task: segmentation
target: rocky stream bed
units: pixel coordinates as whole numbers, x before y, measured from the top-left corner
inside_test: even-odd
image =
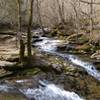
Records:
[[[20,71],[16,70],[19,72],[13,71],[17,74],[12,74],[13,72],[4,69],[3,66],[7,65],[11,65],[17,62],[12,61],[12,58],[16,60],[15,58],[18,58],[18,51],[17,47],[15,50],[15,45],[10,45],[3,47],[4,42],[1,42],[1,48],[4,47],[2,48],[0,53],[1,65],[0,63],[1,70],[0,79],[1,77],[0,86],[0,100],[50,100],[100,100],[100,65],[96,66],[96,65],[87,55],[86,57],[84,52],[83,55],[76,54],[71,54],[67,52],[64,51],[67,51],[70,47],[72,48],[73,46],[68,46],[65,40],[60,40],[55,38],[39,37],[34,37],[33,40],[32,47],[33,45],[34,54],[34,58],[33,60],[34,66],[33,68],[21,69]],[[5,41],[6,46],[9,42],[13,44],[15,40],[13,37],[9,37],[11,38]],[[3,74],[1,73],[8,73],[7,77],[2,78]]]

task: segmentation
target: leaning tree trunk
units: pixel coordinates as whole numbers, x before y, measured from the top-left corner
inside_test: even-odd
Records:
[[[27,32],[27,48],[28,58],[28,62],[30,65],[32,60],[32,56],[31,43],[31,29],[33,16],[33,1],[35,0],[30,0],[30,4],[29,15],[29,20]]]
[[[22,38],[21,31],[21,3],[20,2],[22,1],[18,0],[17,0],[18,8],[18,34],[17,32],[18,36],[17,34],[18,38],[18,39],[20,43],[20,53],[19,51],[20,57],[20,62],[23,63],[25,50],[25,46]]]

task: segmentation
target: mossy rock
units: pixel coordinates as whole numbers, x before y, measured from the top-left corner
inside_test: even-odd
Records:
[[[78,41],[82,44],[87,43],[89,40],[86,35],[82,35],[79,39],[78,37]]]
[[[0,100],[26,100],[24,96],[19,95],[9,94],[0,93]]]
[[[28,69],[22,72],[24,75],[34,75],[40,72],[40,69],[36,68],[32,68],[34,69]]]

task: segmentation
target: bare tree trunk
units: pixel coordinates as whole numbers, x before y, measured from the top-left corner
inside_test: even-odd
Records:
[[[35,0],[30,0],[30,4],[29,15],[29,20],[27,32],[27,45],[28,59],[28,63],[30,63],[31,65],[32,57],[31,42],[31,29],[33,16],[33,1]]]
[[[90,9],[90,34],[93,34],[93,0],[91,0]]]
[[[63,22],[65,22],[65,5],[63,0],[62,3],[62,9],[61,7],[62,11],[62,14]]]
[[[59,1],[60,0],[57,0],[58,8],[60,19],[62,24],[64,24],[65,20],[64,19],[64,14],[63,16],[64,12],[64,2],[62,2],[62,7],[61,4]]]
[[[18,34],[17,32],[18,36],[18,39],[20,43],[20,53],[19,51],[20,57],[20,62],[23,63],[25,50],[25,46],[22,38],[21,31],[21,1],[19,0],[17,0],[18,8]]]
[[[100,5],[100,3],[97,3],[93,1],[95,0],[91,0],[90,2],[82,0],[78,0],[81,2],[85,4],[88,4],[90,7],[90,12],[89,16],[90,20],[89,18],[90,22],[90,28],[89,26],[90,35],[93,34],[93,27],[94,23],[93,14],[93,5]]]
[[[40,11],[39,2],[40,1],[36,0],[37,2],[37,11],[39,20],[40,26],[43,32],[44,34],[45,32],[42,22],[41,15]]]
[[[75,2],[77,1],[73,0],[73,2],[71,3],[75,13],[75,24],[76,28],[77,32],[76,30],[77,35],[76,39],[78,42],[78,35],[80,32],[79,17],[79,14],[76,7],[77,7],[77,3],[75,5]],[[77,2],[79,3],[81,2],[79,1]]]

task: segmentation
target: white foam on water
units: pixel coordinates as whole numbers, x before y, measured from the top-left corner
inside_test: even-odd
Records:
[[[47,84],[42,81],[40,81],[41,83],[40,82],[39,88],[34,88],[36,89],[31,88],[27,88],[27,89],[22,87],[22,89],[20,86],[20,88],[13,86],[9,84],[5,84],[4,82],[4,84],[0,84],[0,92],[10,93],[14,93],[12,92],[17,93],[18,93],[22,94],[26,96],[28,100],[30,100],[34,98],[36,100],[84,100],[76,94],[76,93],[68,91],[66,91],[63,89],[61,89],[57,86],[53,84]],[[25,82],[24,79],[23,81]]]
[[[46,85],[45,87],[34,89],[26,89],[20,90],[25,96],[26,94],[26,97],[30,99],[33,98],[36,100],[84,100],[76,94],[76,93],[63,90],[64,89],[61,89],[55,85],[53,84],[48,84],[50,85]]]
[[[83,67],[87,72],[98,80],[100,81],[100,72],[96,70],[95,66],[93,64],[86,62],[83,61],[77,57],[72,55],[68,55],[70,56],[68,57],[71,62],[76,65]]]
[[[68,91],[64,91],[66,90],[60,88],[57,86],[53,84],[48,84],[47,82],[43,81],[39,81],[39,88],[34,88],[36,89],[31,88],[27,88],[29,87],[25,88],[21,87],[19,88],[6,83],[1,83],[0,86],[0,92],[9,93],[18,93],[22,94],[26,96],[28,100],[30,100],[34,98],[36,100],[84,100],[76,94],[76,93]],[[24,79],[23,82],[25,82]],[[19,84],[19,79],[18,82]]]
[[[5,92],[9,92],[9,89],[13,89],[13,88],[8,86],[4,84],[2,85],[0,85],[0,92],[3,92],[1,91]]]
[[[0,86],[0,92],[11,93],[19,93],[20,92],[19,89],[18,90],[15,86],[5,83],[1,83]]]
[[[90,63],[83,61],[76,56],[73,55],[60,53],[56,51],[58,45],[61,45],[63,42],[60,40],[56,40],[44,37],[40,37],[44,40],[40,42],[38,42],[34,45],[36,45],[43,51],[56,55],[61,57],[65,59],[66,60],[68,60],[74,64],[81,67],[85,69],[88,73],[89,74],[95,78],[100,81],[100,72],[96,70],[95,66]]]
[[[28,82],[28,80],[17,80],[16,83],[21,83]]]
[[[47,51],[45,52],[51,51],[55,51],[57,46],[61,44],[63,42],[60,40],[53,40],[52,38],[52,40],[48,38],[44,37],[39,38],[44,40],[43,41],[37,42],[35,45],[39,47],[42,51]]]

